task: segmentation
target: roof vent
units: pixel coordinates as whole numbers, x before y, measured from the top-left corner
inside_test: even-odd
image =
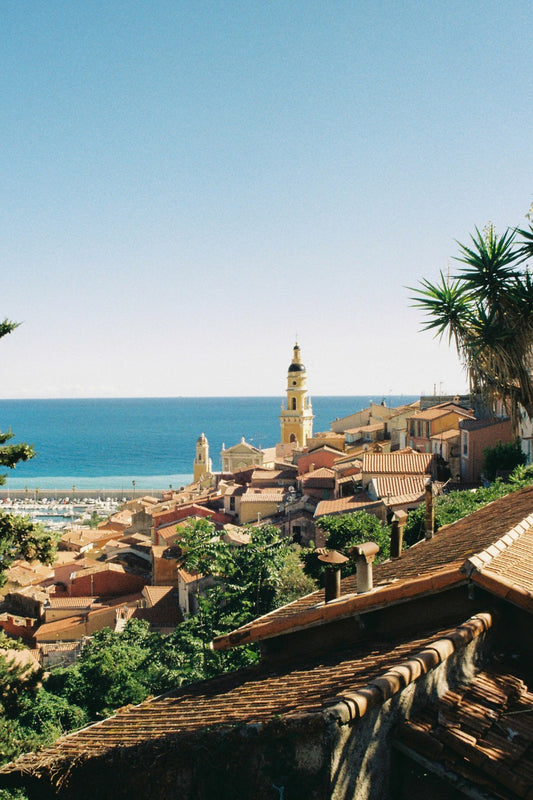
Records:
[[[325,581],[325,604],[339,598],[341,593],[340,581],[341,575],[340,568],[349,558],[336,550],[321,550],[318,558],[326,564]]]
[[[428,540],[433,538],[434,532],[434,512],[433,489],[433,483],[430,477],[428,478],[425,484],[425,539]]]
[[[404,530],[407,519],[407,513],[402,510],[398,510],[394,515],[391,526],[390,553],[391,558],[400,558],[403,547],[403,540]]]
[[[379,546],[373,542],[367,542],[353,547],[348,551],[350,557],[356,561],[357,573],[357,594],[369,592],[373,589],[373,578],[372,565],[375,557],[379,550]]]

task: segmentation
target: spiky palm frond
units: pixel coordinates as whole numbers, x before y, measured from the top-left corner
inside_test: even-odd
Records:
[[[529,225],[529,230],[521,229],[517,229],[516,233],[522,236],[523,240],[520,244],[521,250],[525,258],[533,257],[533,225]]]
[[[469,247],[457,241],[462,254],[454,259],[466,265],[455,278],[464,283],[466,289],[475,292],[480,300],[495,304],[500,302],[504,298],[510,284],[518,275],[516,268],[525,258],[520,249],[516,247],[516,231],[509,229],[500,237],[491,226],[485,236],[476,227],[474,235],[470,236],[474,247]]]
[[[507,405],[515,433],[522,408],[533,418],[533,276],[526,270],[517,269],[533,251],[533,232],[509,230],[499,237],[491,226],[484,235],[476,227],[470,247],[458,243],[462,253],[456,258],[466,266],[450,282],[440,272],[440,280],[436,285],[424,279],[412,298],[415,306],[422,309],[426,316],[423,330],[433,330],[438,337],[447,332],[449,342],[453,337],[460,357],[468,372],[471,390],[484,396],[491,406],[497,398]],[[526,243],[517,242],[517,234],[521,234]]]
[[[427,319],[422,330],[430,330],[435,329],[435,336],[441,337],[447,331],[449,342],[453,337],[458,348],[459,341],[468,325],[471,313],[470,305],[471,301],[470,296],[465,287],[458,281],[450,282],[441,271],[440,276],[440,283],[434,284],[426,279],[421,280],[421,288],[410,288],[416,295],[410,298],[413,302],[414,307],[421,308],[426,315]]]

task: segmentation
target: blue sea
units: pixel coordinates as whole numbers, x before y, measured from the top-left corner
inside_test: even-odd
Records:
[[[0,432],[11,430],[15,435],[11,443],[26,442],[33,445],[37,454],[31,461],[18,464],[8,475],[4,491],[38,487],[40,491],[69,490],[74,486],[79,490],[131,490],[134,480],[136,490],[165,490],[171,485],[175,488],[190,482],[197,438],[203,432],[207,436],[214,470],[220,469],[220,451],[239,442],[242,436],[256,447],[273,447],[280,438],[279,418],[281,397],[212,398],[160,398],[0,400]],[[329,430],[331,422],[367,406],[371,400],[381,403],[382,397],[359,396],[322,397],[313,397],[314,431]],[[387,396],[384,401],[391,407],[418,399],[414,396]]]

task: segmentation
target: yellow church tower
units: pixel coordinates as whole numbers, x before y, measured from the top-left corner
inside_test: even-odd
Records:
[[[312,405],[307,393],[307,376],[305,367],[301,361],[300,346],[296,343],[293,350],[293,359],[288,369],[287,382],[287,401],[282,406],[280,417],[281,427],[281,444],[291,444],[295,447],[304,447],[308,439],[312,437],[313,420]]]
[[[204,433],[201,433],[196,444],[196,456],[193,465],[193,480],[195,483],[201,480],[204,476],[212,474],[212,463],[209,457],[209,448],[208,441]]]

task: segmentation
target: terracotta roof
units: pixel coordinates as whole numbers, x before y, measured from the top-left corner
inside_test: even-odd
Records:
[[[354,473],[356,474],[346,475],[343,477],[337,478],[337,484],[342,485],[351,482],[356,481],[354,482],[361,483],[362,478],[361,473]]]
[[[335,485],[335,474],[332,470],[325,468],[320,468],[310,472],[306,473],[301,476],[302,483],[304,490],[308,488],[318,488],[333,489]]]
[[[505,419],[495,418],[497,419],[468,419],[460,420],[459,424],[460,430],[472,431],[492,426],[503,423],[509,421]]]
[[[459,438],[461,432],[457,429],[449,429],[433,435],[429,439],[437,441],[446,440],[450,440],[455,438]]]
[[[416,497],[424,494],[426,477],[425,475],[395,475],[389,476],[376,477],[372,480],[378,497],[383,498],[393,498],[400,495],[413,495]]]
[[[392,474],[396,473],[407,474],[423,474],[429,472],[431,463],[433,459],[433,454],[427,453],[419,453],[415,451],[411,451],[405,452],[400,451],[391,453],[365,453],[363,457],[362,472],[369,474]]]
[[[343,432],[346,434],[353,435],[351,434],[370,432],[376,432],[384,429],[385,423],[381,422],[379,423],[369,424],[347,429]]]
[[[333,470],[329,468],[325,467],[321,467],[306,473],[301,476],[304,479],[308,479],[309,477],[326,478],[334,478],[335,474]]]
[[[433,764],[436,772],[445,765],[447,773],[454,773],[460,781],[465,779],[491,795],[511,800],[533,796],[533,694],[521,680],[511,673],[493,670],[480,672],[470,683],[446,692],[439,700],[425,707],[423,711],[399,726],[396,736],[400,749],[409,755],[418,754],[424,757],[426,769]]]
[[[240,485],[236,485],[234,486],[228,486],[224,493],[224,496],[239,496],[243,494],[246,490],[244,486]]]
[[[200,580],[205,576],[201,573],[197,572],[190,572],[182,568],[177,569],[177,573],[182,580],[185,584],[192,583],[196,581]]]
[[[514,528],[488,548],[472,556],[465,564],[465,570],[474,582],[515,604],[533,611],[533,514],[521,525]],[[528,522],[532,527],[527,528]]]
[[[478,615],[457,628],[434,629],[419,635],[400,638],[395,641],[376,639],[341,651],[337,650],[321,656],[265,667],[259,666],[241,670],[182,688],[136,706],[119,710],[115,716],[59,739],[42,753],[22,755],[14,764],[4,766],[0,772],[29,771],[46,767],[55,770],[66,769],[74,761],[100,755],[114,747],[132,746],[144,740],[180,733],[186,735],[209,726],[217,728],[266,722],[279,715],[298,718],[306,714],[321,714],[342,724],[364,715],[369,707],[383,702],[395,692],[442,662],[450,655],[487,629],[491,623],[490,615]]]
[[[241,499],[241,503],[250,503],[273,502],[278,503],[282,501],[285,494],[285,489],[281,487],[277,488],[271,487],[267,489],[261,489],[257,488],[253,489],[248,489],[243,495]]]
[[[126,571],[123,566],[116,564],[106,562],[104,563],[100,563],[72,572],[71,575],[71,579],[81,578],[88,575],[106,572],[114,572],[124,574]]]
[[[451,403],[431,407],[413,416],[413,419],[420,420],[433,420],[451,413],[455,413],[467,417],[472,417],[472,412],[460,406]]]
[[[176,589],[174,586],[146,585],[143,589],[142,593],[145,594],[150,606],[153,606],[159,603],[167,601],[168,603],[172,602],[175,595]]]
[[[374,501],[365,492],[360,493],[332,500],[322,500],[318,505],[315,512],[315,517],[324,516],[337,513],[348,513],[362,510],[373,505],[377,506],[381,504],[381,501]]]
[[[47,608],[53,609],[76,608],[85,608],[90,606],[97,602],[97,598],[93,596],[79,597],[60,597],[51,595]]]
[[[533,567],[533,549],[529,546],[533,521],[533,486],[499,499],[456,522],[440,529],[432,539],[422,541],[403,552],[400,558],[376,565],[373,570],[374,590],[364,594],[357,594],[357,575],[350,576],[341,581],[341,598],[334,603],[324,604],[323,590],[317,591],[244,626],[225,636],[217,637],[214,641],[215,648],[223,649],[248,642],[274,637],[287,632],[296,627],[312,627],[336,618],[347,617],[379,607],[385,603],[400,603],[411,597],[432,593],[469,580],[469,572],[474,580],[489,589],[489,581],[498,586],[500,593],[509,593],[512,589],[506,584],[516,578],[510,600],[530,608]],[[497,575],[484,553],[493,547],[505,555],[505,574]],[[504,560],[494,556],[494,564],[503,568]],[[521,530],[520,536],[512,537],[509,532]],[[476,572],[478,565],[485,563],[487,567]],[[518,564],[518,552],[524,561]],[[514,548],[517,556],[510,551]]]

